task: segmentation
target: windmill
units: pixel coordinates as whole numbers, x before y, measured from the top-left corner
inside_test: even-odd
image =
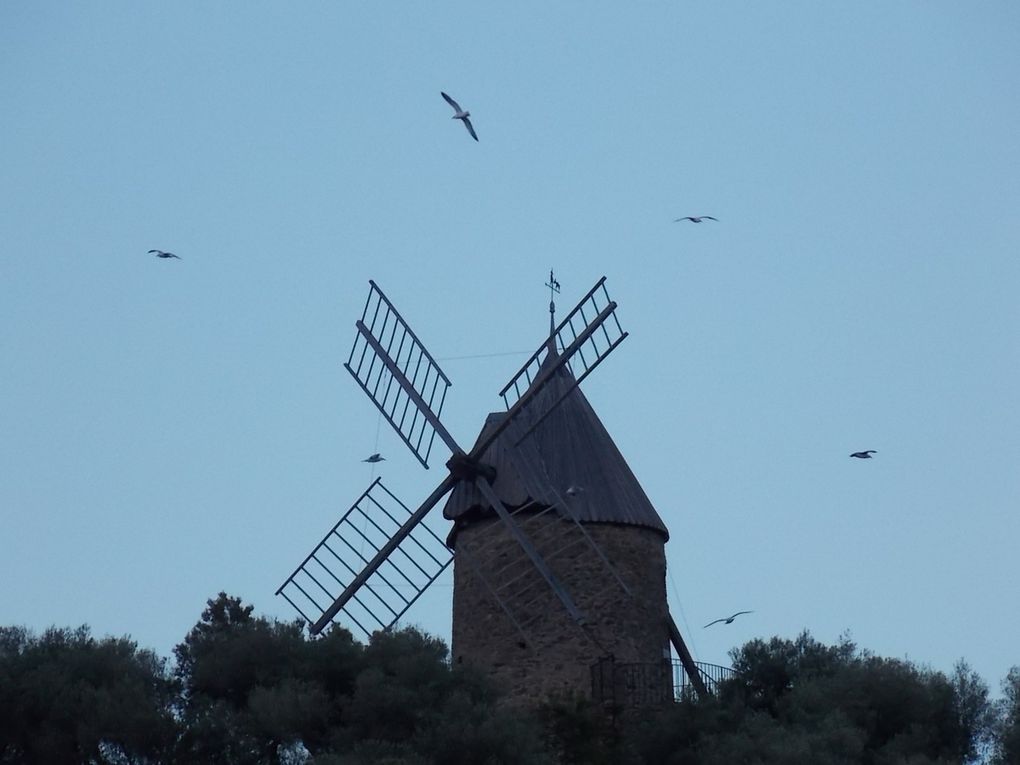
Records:
[[[641,490],[626,487],[637,483],[624,462],[622,483],[636,498],[622,517],[610,516],[574,484],[559,487],[542,449],[548,434],[572,431],[575,425],[556,421],[571,411],[580,411],[592,443],[609,438],[577,387],[626,337],[602,278],[555,327],[551,300],[550,336],[500,391],[507,411],[490,416],[472,449],[462,449],[440,420],[450,381],[381,289],[372,282],[346,368],[426,470],[437,433],[451,453],[446,474],[432,493],[412,511],[376,478],[278,590],[317,634],[339,617],[367,633],[392,627],[456,558],[454,593],[454,655],[511,667],[519,681],[551,676],[542,665],[576,664],[594,651],[606,654],[640,642],[661,664],[671,642],[693,687],[702,694],[707,688],[666,606],[664,584],[648,598],[622,577],[594,537],[604,533],[584,520],[607,521],[650,527],[658,542],[663,580],[665,561],[661,550],[668,533]],[[621,638],[605,631],[605,624],[617,625],[585,591],[593,587],[600,593],[614,590],[616,610],[647,615]],[[426,522],[431,511],[449,495],[443,515],[456,523],[445,542]],[[574,460],[574,471],[587,473],[591,484],[618,479],[619,466],[586,466]],[[577,669],[562,685],[579,685]],[[623,460],[610,441],[610,459]],[[550,293],[560,289],[550,273]]]

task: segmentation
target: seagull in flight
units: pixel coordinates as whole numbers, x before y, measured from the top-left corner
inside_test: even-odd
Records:
[[[378,453],[374,453],[367,458],[361,461],[369,463],[376,463],[386,460]]]
[[[850,457],[862,459],[870,459],[873,457],[871,455],[878,452],[875,450],[867,450],[865,451],[861,451],[855,452],[849,455]]]
[[[163,251],[157,249],[153,249],[148,251],[148,253],[157,255],[155,257],[166,259],[172,258],[181,259],[180,257],[172,253]]]
[[[461,120],[472,137],[475,141],[479,140],[470,120],[470,112],[463,110],[457,102],[444,92],[440,92],[442,96],[455,111],[455,113],[452,118]]]
[[[688,220],[694,223],[700,223],[704,220],[710,220],[718,222],[718,219],[711,216],[705,215],[700,216],[685,216],[674,220],[674,222],[678,222]]]
[[[717,619],[704,626],[706,628],[715,624],[722,622],[726,624],[731,624],[735,619],[738,615],[753,613],[753,611],[740,611],[728,617]]]

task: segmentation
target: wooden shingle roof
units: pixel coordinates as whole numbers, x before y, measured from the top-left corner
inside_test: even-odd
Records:
[[[510,510],[532,502],[544,507],[566,501],[580,522],[626,524],[652,528],[668,539],[668,531],[606,429],[564,365],[481,457],[481,462],[495,467],[497,475],[492,488]],[[477,488],[469,482],[462,482],[453,490],[444,509],[444,517],[450,520],[491,510]],[[568,390],[566,397],[518,446],[514,445],[544,412]],[[507,416],[504,411],[489,415],[476,444]],[[580,488],[572,497],[566,494],[571,486]]]

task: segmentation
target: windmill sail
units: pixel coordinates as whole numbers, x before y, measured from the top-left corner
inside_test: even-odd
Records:
[[[356,324],[358,333],[348,361],[344,366],[348,370],[423,466],[428,468],[428,461],[448,388],[452,385],[435,360],[375,283],[370,281],[370,292],[361,318]]]
[[[664,580],[666,528],[577,386],[626,338],[602,277],[560,323],[500,392],[508,411],[490,416],[470,453],[461,448],[439,420],[450,381],[403,318],[373,281],[357,330],[354,346],[345,366],[422,465],[427,467],[437,433],[452,453],[446,477],[413,512],[376,479],[277,590],[319,633],[337,618],[368,633],[391,628],[448,567],[456,554],[454,644],[461,640],[465,654],[483,658],[528,648],[527,656],[555,656],[555,669],[583,666],[590,647],[612,646],[635,661],[653,657],[657,684],[672,642],[697,692],[706,691],[700,673],[667,609]],[[445,542],[426,524],[432,509],[453,491],[443,514],[456,525]],[[527,662],[506,664],[495,665],[543,686],[564,682],[563,677],[530,676]],[[457,609],[481,615],[479,623],[457,629]],[[563,640],[569,620],[582,627],[582,635]],[[633,630],[621,639],[610,632],[624,622]],[[489,620],[496,602],[509,620]]]
[[[532,432],[628,335],[621,327],[615,313],[617,304],[608,297],[604,275],[553,331],[549,340],[542,344],[499,393],[509,411],[529,392],[541,388],[536,382],[550,378],[565,364],[571,372],[574,382],[532,419],[531,425],[518,442]]]
[[[276,595],[282,595],[311,626],[314,635],[341,611],[348,620],[369,635],[374,631],[391,627],[451,563],[453,554],[438,535],[421,520],[416,520],[404,535],[398,534],[413,513],[377,478],[333,527],[277,591]],[[360,587],[357,594],[328,616],[329,610],[371,560],[390,544],[390,548]]]
[[[478,459],[501,432],[512,424],[518,414],[536,397],[558,369],[579,355],[582,379],[626,337],[615,318],[616,303],[608,299],[603,276],[553,333],[555,338],[569,341],[548,365],[541,364],[534,379],[529,377],[529,364],[513,380],[529,378],[527,391],[519,391],[502,421],[467,455],[458,445],[439,419],[449,380],[398,312],[374,282],[370,282],[370,292],[361,319],[356,322],[357,336],[346,367],[425,468],[437,432],[455,456],[447,463],[450,473],[417,510],[411,512],[387,540],[359,562],[341,564],[352,576],[329,574],[341,591],[334,596],[334,588],[312,577],[327,552],[337,557],[327,545],[335,535],[347,546],[353,548],[351,523],[340,522],[281,588],[280,595],[289,588],[313,603],[309,608],[320,613],[309,628],[316,634],[340,613],[361,606],[370,616],[366,631],[376,624],[385,629],[397,620],[434,579],[426,581],[407,603],[388,599],[397,589],[381,572],[412,535],[433,507],[459,482],[473,483],[574,621],[581,624],[586,619],[533,544],[489,484],[495,473]],[[333,602],[323,608],[308,595],[310,591]],[[313,586],[297,587],[303,576],[311,580]],[[595,338],[600,329],[604,343]],[[357,502],[348,515],[360,506]],[[553,404],[542,417],[557,406]]]

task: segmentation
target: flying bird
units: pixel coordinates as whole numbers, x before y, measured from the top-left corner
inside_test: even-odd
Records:
[[[463,110],[457,102],[444,92],[440,92],[442,96],[455,111],[455,113],[452,118],[461,120],[474,140],[479,140],[470,120],[470,112]]]
[[[367,458],[361,461],[369,463],[376,463],[386,460],[378,453],[374,453]]]
[[[753,613],[753,611],[740,611],[728,617],[724,618],[716,619],[703,627],[706,628],[715,624],[722,622],[726,624],[731,624],[735,619],[738,615]]]
[[[157,255],[155,257],[166,259],[172,258],[181,259],[180,257],[172,253],[163,251],[157,249],[153,249],[148,251],[148,253]]]
[[[678,222],[688,220],[694,223],[700,223],[704,220],[718,221],[719,220],[711,216],[705,215],[700,216],[685,216],[674,220],[674,222]]]
[[[862,459],[870,459],[873,457],[871,455],[878,452],[875,450],[867,450],[865,451],[861,451],[855,452],[849,455],[850,457]]]
[[[576,485],[572,485],[567,488],[565,492],[567,496],[573,497],[579,495],[585,491],[584,487]]]

